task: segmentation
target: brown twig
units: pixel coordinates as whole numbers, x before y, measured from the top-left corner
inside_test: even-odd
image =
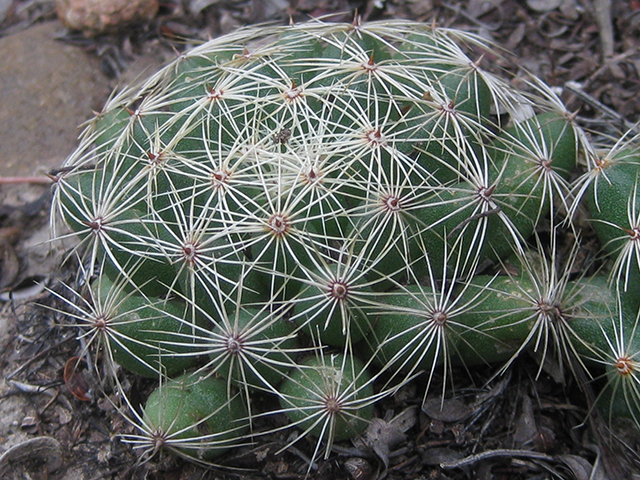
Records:
[[[604,115],[612,120],[616,121],[627,129],[638,133],[638,125],[631,122],[615,111],[584,91],[582,87],[577,82],[568,82],[564,84],[564,89],[571,93],[573,96],[578,98],[598,110]]]
[[[508,449],[498,449],[496,450],[491,450],[466,457],[462,459],[450,462],[445,462],[440,464],[440,468],[447,469],[459,468],[470,465],[486,459],[499,457],[514,458],[524,458],[548,461],[555,461],[555,458],[549,455],[539,452],[526,450]]]
[[[612,7],[611,0],[592,0],[592,7],[598,24],[603,56],[605,60],[613,56],[614,52],[614,37],[611,11]]]
[[[52,179],[48,177],[0,177],[0,185],[23,184],[52,184]]]

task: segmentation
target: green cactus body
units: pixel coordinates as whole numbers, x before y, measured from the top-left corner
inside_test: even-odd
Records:
[[[610,350],[611,355],[604,364],[606,373],[607,383],[597,399],[597,403],[610,423],[619,418],[627,418],[632,420],[636,426],[640,426],[640,392],[638,384],[640,377],[640,365],[637,360],[640,352],[640,347],[637,334],[633,331],[627,331],[626,343],[622,343],[618,348]],[[617,340],[626,340],[623,335]]]
[[[376,305],[372,306],[370,315],[375,316],[372,334],[368,338],[367,345],[377,365],[394,374],[401,373],[409,376],[419,371],[432,372],[437,365],[442,365],[451,360],[452,350],[455,341],[453,326],[458,321],[459,307],[446,293],[437,292],[427,286],[417,285],[409,285],[399,290],[380,296]]]
[[[492,194],[500,208],[509,219],[521,237],[525,239],[532,234],[539,219],[548,216],[548,212],[554,201],[565,202],[564,198],[569,190],[567,181],[571,173],[575,170],[577,158],[576,149],[577,140],[573,125],[560,113],[547,112],[530,118],[502,131],[494,143],[495,150],[491,175],[494,188]],[[494,222],[487,239],[488,243],[495,246],[505,243],[506,238],[514,234],[502,226]],[[496,258],[503,258],[509,252],[498,248],[495,252]]]
[[[294,334],[295,324],[275,312],[270,312],[248,306],[232,312],[223,319],[201,332],[198,344],[202,346],[203,353],[209,355],[208,369],[225,378],[236,381],[240,385],[265,389],[274,389],[282,380],[294,364],[292,359],[299,351],[298,343]]]
[[[640,398],[639,394],[640,366],[638,359],[640,352],[638,329],[638,315],[636,307],[625,302],[606,276],[596,276],[576,281],[573,290],[577,293],[573,296],[575,307],[569,311],[570,325],[575,338],[575,348],[586,364],[599,374],[605,373],[606,384],[598,396],[597,402],[608,421],[619,418],[631,418],[636,425],[640,425]]]
[[[640,280],[640,157],[637,150],[622,149],[602,161],[594,170],[597,175],[588,188],[586,202],[594,229],[606,253],[614,258],[613,273],[626,295],[627,300],[640,306],[640,290],[637,286]]]
[[[562,113],[548,112],[537,115],[504,130],[497,137],[494,144],[496,151],[494,162],[498,171],[505,169],[503,175],[505,179],[503,185],[507,188],[519,188],[524,181],[530,189],[540,183],[539,177],[551,169],[556,174],[567,180],[576,167],[576,134],[570,121]]]
[[[478,150],[482,149],[482,137],[488,124],[493,97],[492,93],[476,66],[464,54],[451,38],[437,30],[430,32],[415,33],[409,37],[419,43],[419,47],[411,41],[404,42],[394,56],[401,64],[418,65],[424,66],[401,92],[401,107],[403,124],[412,126],[403,130],[399,137],[409,140],[406,144],[398,146],[407,154],[413,154],[425,169],[435,175],[441,184],[462,180],[461,176],[467,167],[466,159],[476,156]]]
[[[529,213],[534,215],[539,206],[533,200],[527,203],[532,208],[519,210],[503,208],[501,200],[494,193],[495,185],[478,185],[468,182],[460,182],[440,189],[428,200],[415,210],[415,215],[421,228],[418,237],[423,245],[434,271],[441,272],[448,251],[463,251],[467,257],[465,263],[467,272],[472,271],[477,263],[489,259],[503,259],[522,248],[521,244],[532,232],[534,223]]]
[[[73,171],[60,181],[59,210],[70,213],[77,202],[72,193],[87,199],[116,197],[143,213],[139,223],[155,224],[151,232],[135,233],[137,250],[158,261],[180,266],[180,251],[193,251],[193,235],[203,242],[231,240],[218,274],[231,288],[238,266],[246,260],[264,276],[268,297],[291,298],[296,292],[295,278],[299,264],[309,264],[310,251],[329,248],[359,225],[371,225],[369,207],[381,193],[394,193],[399,183],[405,182],[411,202],[408,209],[420,209],[432,185],[436,194],[453,179],[463,179],[486,171],[491,105],[506,96],[491,90],[505,85],[489,86],[482,71],[456,45],[458,33],[400,23],[398,29],[374,23],[369,26],[311,24],[274,30],[273,42],[256,47],[241,47],[270,34],[252,31],[194,49],[148,80],[139,93],[118,96],[89,130],[98,134],[86,136],[86,150],[95,142],[101,145],[97,152],[99,168],[86,172]],[[426,223],[416,226],[412,211],[393,231],[375,224],[362,230],[362,244],[378,246],[365,254],[378,260],[368,265],[381,278],[380,289],[408,278],[407,265],[420,265],[415,239]],[[201,287],[188,286],[181,272],[181,281],[168,284],[188,296],[203,296]],[[133,243],[115,239],[109,248],[135,254]],[[371,235],[398,242],[389,249],[382,240],[371,241]],[[427,243],[442,241],[442,232],[435,232]],[[429,245],[435,263],[441,246]],[[72,189],[81,174],[89,178]],[[127,106],[127,100],[140,100],[135,108]],[[311,186],[320,180],[321,188]]]
[[[295,311],[293,318],[309,336],[319,339],[324,345],[341,346],[358,343],[369,331],[368,319],[363,311],[363,304],[371,290],[363,280],[349,272],[348,268],[341,268],[335,265],[330,265],[324,270],[309,271],[309,283],[303,287],[300,293],[293,301]]]
[[[102,297],[101,303],[112,305],[101,314],[102,318],[96,318],[96,322],[101,321],[109,332],[106,336],[107,347],[110,355],[117,364],[139,375],[156,379],[159,374],[168,375],[175,375],[194,365],[199,352],[193,338],[194,326],[187,317],[185,304],[176,300],[165,300],[147,297],[135,292],[131,292],[129,284],[115,284],[103,274],[95,289],[95,294]]]
[[[373,406],[371,400],[374,396],[373,387],[370,382],[370,377],[363,363],[355,357],[338,354],[330,354],[321,356],[312,356],[300,362],[293,372],[288,375],[279,390],[280,396],[280,403],[290,420],[312,436],[329,439],[329,443],[353,438],[365,429],[373,415]]]
[[[477,275],[471,281],[459,286],[461,303],[475,302],[474,308],[462,313],[453,327],[458,335],[452,336],[455,340],[456,362],[469,366],[474,365],[508,361],[522,349],[523,339],[527,338],[532,331],[535,320],[532,314],[532,304],[531,297],[536,294],[532,280],[526,277],[494,276]]]
[[[622,301],[606,276],[600,275],[579,280],[568,283],[567,289],[571,293],[565,309],[568,322],[572,332],[573,342],[576,351],[590,364],[600,364],[607,356],[620,332],[628,334],[635,331],[636,317],[636,311],[633,305]]]
[[[638,257],[638,151],[619,148],[581,179],[595,229],[608,255],[623,252],[612,268],[622,284],[606,290],[613,298],[595,298],[600,280],[571,283],[570,266],[560,275],[555,240],[547,247],[535,234],[540,219],[556,222],[560,208],[575,212],[566,199],[578,152],[591,152],[588,142],[550,89],[533,78],[525,94],[483,70],[481,58],[470,58],[464,51],[494,51],[477,35],[405,21],[332,24],[316,22],[298,25],[247,28],[187,51],[140,86],[114,95],[100,115],[90,122],[56,181],[52,223],[64,222],[80,240],[79,251],[102,287],[91,295],[96,307],[87,307],[79,294],[73,316],[96,337],[105,339],[114,361],[142,375],[157,376],[162,386],[149,400],[144,419],[156,433],[153,442],[194,458],[209,459],[237,440],[241,428],[219,434],[223,410],[229,418],[252,417],[236,409],[231,387],[241,389],[240,404],[250,407],[252,391],[275,395],[294,424],[319,442],[349,439],[363,430],[371,417],[374,403],[425,370],[430,384],[439,368],[446,377],[452,364],[510,363],[519,353],[581,355],[588,367],[621,364],[621,355],[604,355],[621,328],[605,327],[596,317],[610,324],[622,310],[604,305],[622,297],[632,313],[640,303]],[[298,362],[298,339],[313,345],[315,355]],[[485,276],[511,263],[521,271],[510,276]],[[102,329],[101,310],[116,312],[117,321]],[[192,365],[199,374],[171,380]],[[386,382],[373,394],[374,381]],[[218,373],[227,389],[218,388]]]
[[[417,237],[420,231],[420,221],[416,212],[422,208],[424,189],[415,189],[408,186],[399,188],[395,182],[367,199],[361,206],[363,211],[360,224],[354,226],[354,232],[360,240],[355,247],[358,255],[366,262],[368,269],[366,276],[375,290],[388,290],[399,284],[421,277],[426,273],[420,260],[425,254]],[[438,246],[442,245],[442,240],[438,239]]]
[[[243,444],[242,439],[249,427],[247,416],[243,401],[237,395],[229,397],[228,385],[224,380],[212,378],[201,378],[193,374],[186,374],[161,384],[148,398],[144,410],[143,421],[150,433],[156,447],[168,448],[179,454],[201,461],[209,461],[221,455],[231,447]]]
[[[148,300],[130,298],[121,305],[128,313],[113,328],[116,334],[111,342],[111,350],[115,361],[130,371],[146,377],[156,378],[159,372],[166,375],[174,375],[195,364],[198,351],[190,337],[192,333],[189,324],[182,319],[185,314],[185,306],[175,302],[158,302],[158,306],[149,305]]]
[[[131,122],[131,114],[123,107],[118,108],[116,107],[102,114],[96,118],[95,123],[94,136],[93,140],[99,151],[106,151],[111,148],[113,143],[117,141],[120,135],[127,131],[128,124]]]
[[[197,228],[181,235],[176,235],[165,231],[163,236],[167,239],[162,242],[161,248],[167,256],[174,269],[173,287],[179,289],[188,299],[201,299],[196,304],[198,309],[206,311],[210,315],[219,318],[226,302],[235,302],[241,299],[244,304],[251,304],[265,301],[268,297],[267,288],[262,277],[256,269],[252,267],[252,262],[247,256],[243,247],[247,242],[237,236],[227,235],[222,231],[209,237],[207,230],[202,231]]]

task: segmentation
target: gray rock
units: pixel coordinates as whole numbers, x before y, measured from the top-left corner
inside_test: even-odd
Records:
[[[101,73],[97,59],[91,57],[80,48],[53,40],[53,35],[62,25],[57,22],[50,22],[31,27],[23,31],[0,39],[0,126],[0,163],[3,167],[2,176],[30,176],[42,174],[61,164],[74,147],[80,130],[79,125],[91,117],[93,110],[99,110],[111,91],[107,79]]]

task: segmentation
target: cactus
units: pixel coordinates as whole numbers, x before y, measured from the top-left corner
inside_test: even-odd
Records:
[[[226,383],[221,379],[201,377],[193,374],[186,374],[169,380],[153,391],[147,400],[142,422],[149,435],[151,449],[154,453],[162,448],[169,449],[179,455],[201,461],[211,460],[219,456],[231,447],[238,446],[237,438],[249,430],[249,419],[241,399],[235,394],[229,397]]]
[[[327,457],[333,441],[347,440],[363,432],[373,415],[373,402],[375,398],[370,376],[363,362],[351,355],[332,354],[309,357],[300,361],[292,373],[284,381],[279,391],[282,408],[291,421],[310,435],[328,439],[326,451]]]
[[[640,304],[640,294],[633,287],[640,279],[640,246],[638,242],[640,231],[640,192],[638,187],[640,179],[640,161],[637,146],[634,147],[635,138],[626,142],[622,140],[601,158],[597,159],[595,163],[584,176],[586,203],[594,229],[606,254],[616,257],[611,272],[627,301],[633,301],[636,305]]]
[[[244,428],[220,428],[219,412],[238,403],[234,417],[249,429],[255,419],[284,412],[305,435],[316,438],[315,459],[324,441],[327,456],[333,443],[360,435],[373,415],[376,402],[426,372],[425,397],[438,367],[447,375],[452,365],[498,364],[500,370],[528,352],[554,356],[572,368],[609,370],[611,405],[620,390],[637,420],[636,359],[636,324],[637,220],[638,150],[616,148],[609,161],[597,163],[573,188],[570,182],[582,151],[594,152],[585,136],[549,88],[534,78],[522,93],[483,69],[481,60],[464,52],[493,49],[476,35],[403,20],[350,24],[311,23],[284,27],[249,28],[206,43],[180,56],[140,86],[114,95],[86,130],[56,181],[52,222],[56,230],[64,223],[79,240],[77,250],[95,279],[90,302],[69,302],[74,318],[107,338],[101,343],[115,378],[118,365],[139,374],[158,377],[160,387],[149,397],[144,414],[129,416],[142,432],[130,440],[155,451],[162,446],[198,461],[210,461],[221,449],[246,443]],[[555,237],[561,227],[577,237],[569,218],[559,226],[561,212],[575,213],[584,196],[605,252],[624,252],[614,264],[614,283],[602,276],[571,279],[571,261],[562,267]],[[259,391],[278,398],[280,409],[253,413],[250,396]],[[207,404],[187,397],[185,390],[203,391],[217,388],[211,412],[186,413]],[[550,247],[529,240],[542,220],[552,223]],[[96,320],[106,303],[122,321],[100,327]]]

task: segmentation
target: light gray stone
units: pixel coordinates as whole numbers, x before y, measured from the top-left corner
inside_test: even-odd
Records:
[[[27,176],[40,175],[61,164],[74,147],[80,132],[79,125],[91,117],[94,110],[99,110],[108,96],[110,89],[106,77],[101,74],[97,59],[91,57],[79,47],[57,41],[53,38],[56,31],[62,28],[60,22],[51,22],[31,27],[23,31],[0,39],[0,139],[0,164],[2,168],[1,176]]]

